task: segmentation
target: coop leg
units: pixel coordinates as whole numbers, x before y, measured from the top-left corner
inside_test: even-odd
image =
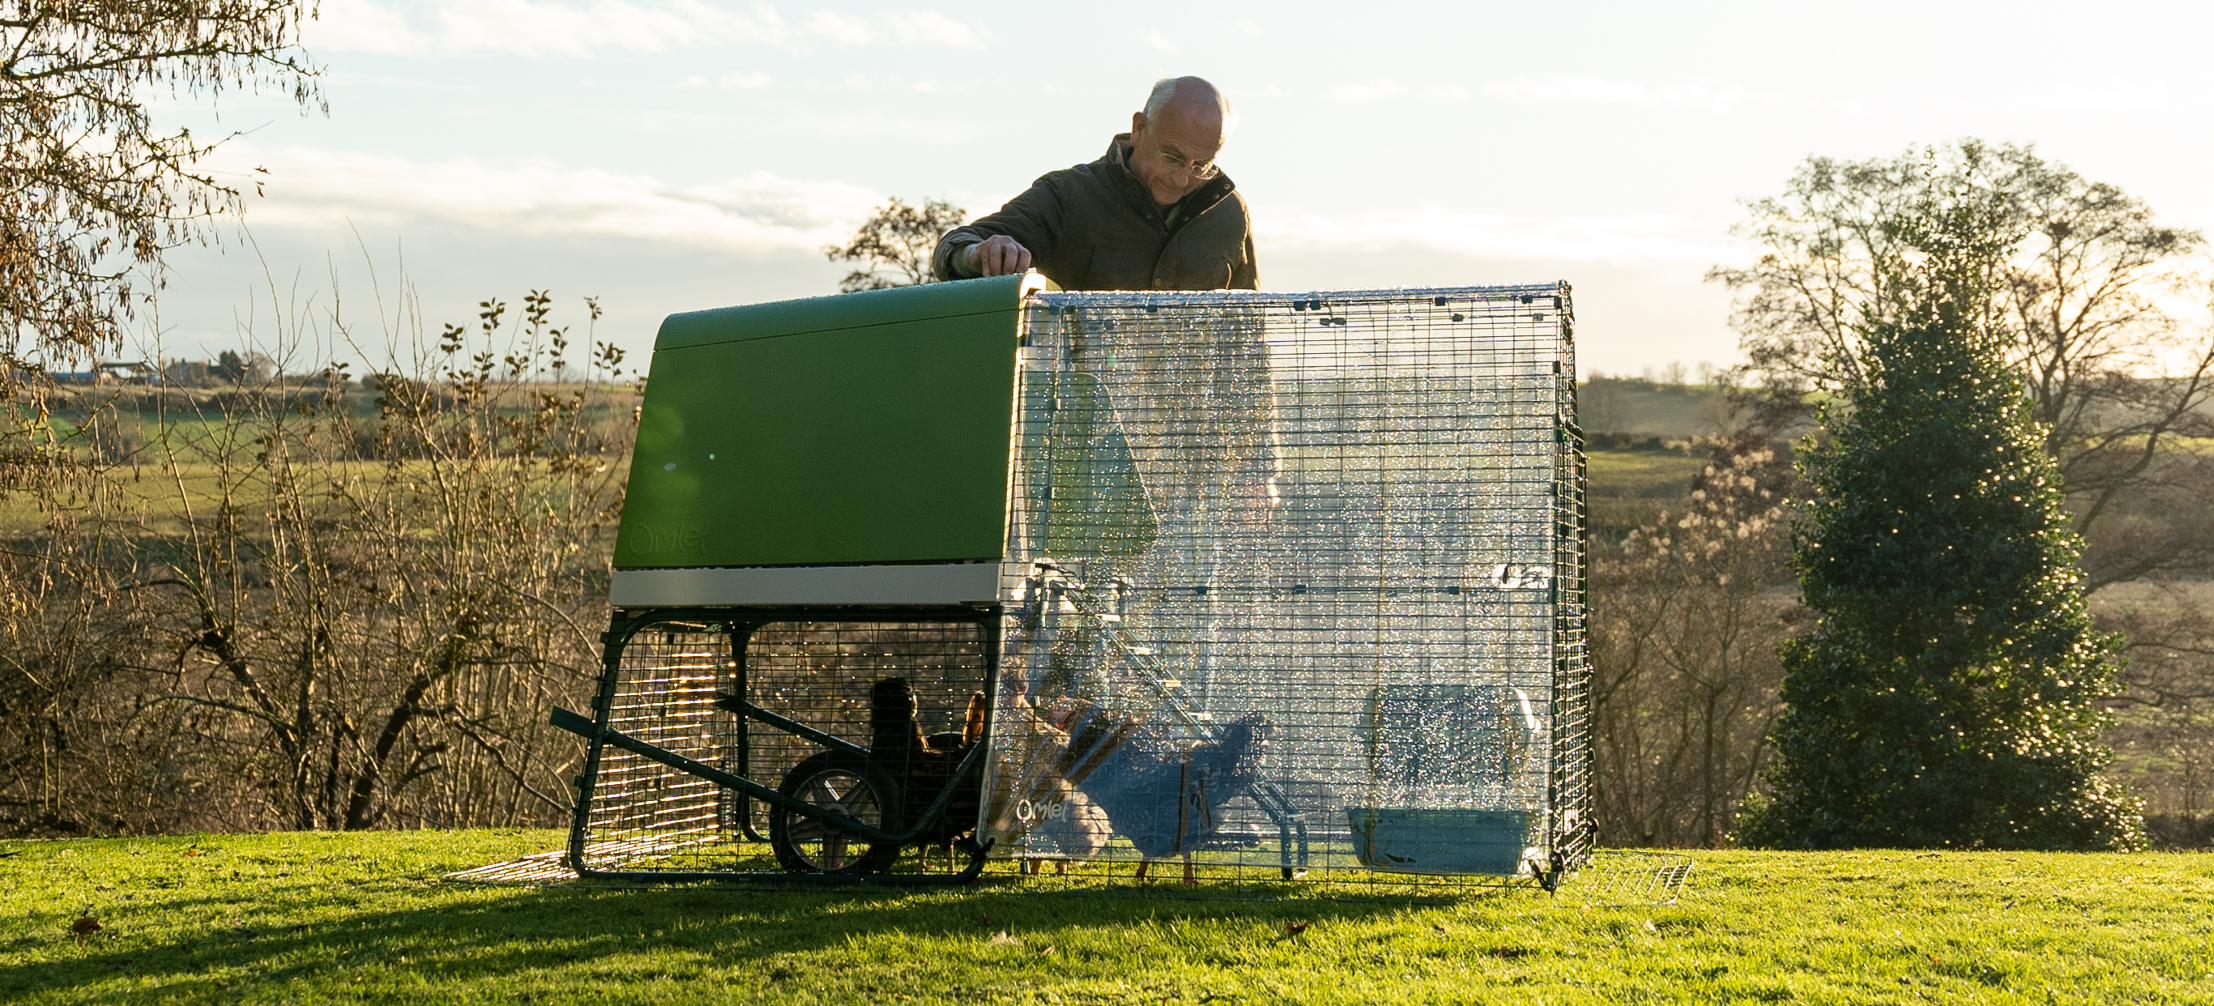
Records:
[[[1142,858],[1139,862],[1137,866],[1135,875],[1137,879],[1146,879],[1151,860]]]
[[[1183,883],[1187,886],[1196,886],[1197,882],[1194,863],[1191,853],[1187,851],[1183,855]]]

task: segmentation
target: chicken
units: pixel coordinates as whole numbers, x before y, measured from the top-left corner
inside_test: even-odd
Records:
[[[895,677],[878,681],[871,689],[871,757],[891,773],[901,789],[902,825],[912,828],[945,788],[955,770],[970,750],[983,739],[986,707],[984,693],[976,692],[969,701],[964,728],[959,734],[925,735],[918,722],[918,703],[908,679]],[[973,830],[980,801],[972,778],[949,804],[935,829],[919,837],[922,843],[944,847]]]

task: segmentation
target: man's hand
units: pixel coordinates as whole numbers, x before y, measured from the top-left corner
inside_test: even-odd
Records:
[[[1007,235],[994,235],[982,242],[968,247],[962,252],[968,268],[963,271],[982,277],[988,277],[1020,273],[1032,266],[1032,252]]]

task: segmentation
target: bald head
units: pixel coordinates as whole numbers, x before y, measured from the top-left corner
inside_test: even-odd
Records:
[[[1235,122],[1235,110],[1213,85],[1201,78],[1188,76],[1157,81],[1148,97],[1144,110],[1133,115],[1131,135],[1132,150],[1128,163],[1159,206],[1168,208],[1215,177],[1214,161]]]
[[[1166,116],[1190,121],[1196,125],[1211,126],[1225,138],[1235,126],[1235,110],[1226,97],[1208,81],[1195,75],[1158,80],[1150,91],[1142,113],[1150,120],[1159,120]]]

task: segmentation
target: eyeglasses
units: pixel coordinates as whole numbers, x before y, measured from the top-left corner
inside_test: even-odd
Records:
[[[1220,169],[1212,160],[1194,162],[1164,150],[1159,152],[1159,156],[1174,172],[1187,173],[1202,181],[1211,179],[1220,174]]]

